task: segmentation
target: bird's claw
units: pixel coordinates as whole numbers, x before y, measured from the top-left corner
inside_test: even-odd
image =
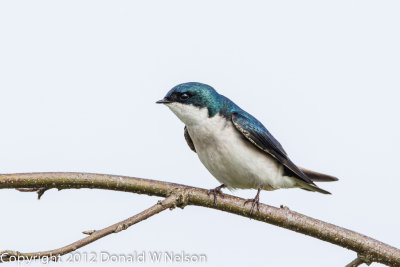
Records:
[[[254,211],[255,206],[257,206],[257,211],[259,211],[259,198],[255,197],[257,198],[249,199],[248,199],[244,202],[244,206],[245,205],[250,202],[252,202],[251,210],[250,211],[250,215],[252,215]]]
[[[250,212],[250,216],[252,215],[254,211],[254,207],[257,206],[257,210],[258,212],[260,211],[259,208],[259,203],[260,205],[259,198],[260,192],[262,188],[260,186],[260,189],[259,187],[256,195],[255,198],[251,199],[247,199],[244,203],[244,207],[248,202],[252,202],[252,204]]]
[[[207,191],[207,195],[210,196],[210,194],[213,194],[214,198],[214,204],[217,205],[217,194],[220,194],[222,198],[224,198],[223,193],[221,189],[225,187],[225,186],[223,183],[222,185],[217,187],[213,189],[211,189]]]

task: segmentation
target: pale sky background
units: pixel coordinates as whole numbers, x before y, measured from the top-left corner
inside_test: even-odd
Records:
[[[125,175],[162,180],[211,189],[219,184],[206,170],[184,141],[182,123],[165,107],[154,104],[172,87],[182,82],[195,81],[209,84],[258,118],[275,136],[298,165],[337,176],[340,182],[319,184],[333,194],[329,196],[295,189],[261,193],[262,202],[276,206],[283,204],[298,212],[360,232],[400,248],[399,175],[400,53],[400,2],[396,1],[120,1],[0,1],[0,172],[78,171]],[[162,213],[123,232],[103,239],[80,250],[86,252],[126,253],[156,250],[207,254],[209,266],[343,266],[355,258],[355,253],[319,240],[267,224],[205,208],[188,207]],[[102,228],[132,215],[154,204],[159,198],[126,193],[97,190],[50,190],[38,201],[35,194],[1,189],[0,249],[12,249],[25,252],[58,248],[83,237],[80,231]],[[256,192],[239,190],[232,193],[238,196],[253,197]],[[51,266],[67,266],[63,262]]]

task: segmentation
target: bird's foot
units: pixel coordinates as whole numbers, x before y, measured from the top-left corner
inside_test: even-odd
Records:
[[[259,197],[261,189],[262,188],[259,188],[255,197],[256,198],[251,199],[247,199],[244,203],[244,205],[245,205],[250,202],[252,202],[252,204],[250,212],[250,217],[253,214],[255,206],[257,206],[257,211],[259,211]]]
[[[223,194],[221,189],[225,187],[225,185],[223,184],[213,189],[208,190],[207,195],[210,196],[210,194],[213,194],[214,198],[214,204],[217,205],[217,194],[220,194],[223,199]]]
[[[252,202],[251,210],[250,211],[250,215],[252,215],[254,211],[255,206],[257,206],[257,211],[259,211],[259,198],[257,197],[252,199],[248,199],[244,202],[244,206],[245,205],[250,202]]]

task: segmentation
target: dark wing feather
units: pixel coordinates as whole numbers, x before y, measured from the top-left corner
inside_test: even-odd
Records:
[[[185,125],[184,130],[184,136],[187,143],[191,150],[195,152],[196,153],[197,153],[193,142]]]
[[[268,131],[261,123],[249,114],[232,113],[232,121],[237,130],[243,134],[247,139],[257,147],[270,155],[287,168],[288,171],[293,174],[293,176],[309,184],[315,185],[314,184],[311,179],[298,168],[288,157],[286,153],[281,145]]]

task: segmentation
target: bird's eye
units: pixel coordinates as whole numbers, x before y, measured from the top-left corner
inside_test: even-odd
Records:
[[[181,100],[186,100],[190,97],[189,94],[185,93],[183,93],[180,97]]]

